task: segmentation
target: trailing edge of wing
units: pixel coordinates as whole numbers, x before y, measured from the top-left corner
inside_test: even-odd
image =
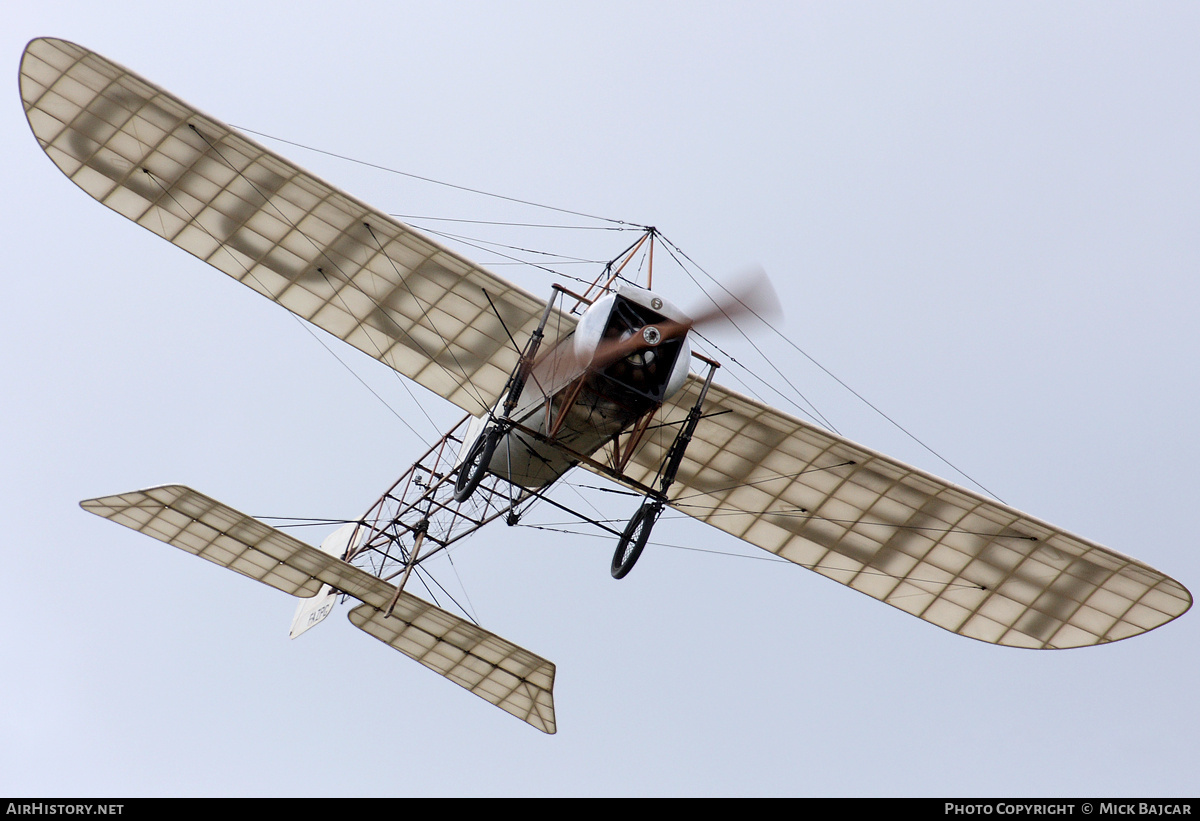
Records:
[[[1193,598],[1183,585],[1147,565],[716,385],[710,388],[701,420],[671,491],[672,507],[762,548],[952,632],[995,644],[1042,649],[1084,646],[1120,640],[1159,627],[1189,610]],[[650,441],[627,471],[635,480],[650,481],[661,462],[665,445]],[[693,377],[668,413],[680,419],[695,400],[700,382]]]
[[[474,414],[493,406],[518,358],[505,327],[518,339],[527,338],[539,321],[545,302],[486,271],[415,230],[345,194],[126,69],[73,43],[41,38],[28,43],[20,68],[21,93],[30,127],[46,154],[75,184],[105,205]],[[565,333],[575,327],[572,318],[561,313],[549,329]]]
[[[383,614],[396,595],[395,586],[184,486],[164,486],[81,502],[84,509],[301,598],[315,595],[324,583],[365,602],[351,611],[350,620],[363,630],[480,697],[548,734],[556,731],[552,693],[555,670],[553,663],[404,591],[397,600],[391,617]]]

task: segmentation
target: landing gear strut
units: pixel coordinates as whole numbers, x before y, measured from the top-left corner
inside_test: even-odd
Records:
[[[647,497],[629,521],[618,542],[611,566],[611,574],[614,579],[622,579],[630,572],[643,551],[653,527],[667,500],[667,491],[674,481],[683,459],[684,454],[700,419],[702,406],[717,366],[715,362],[708,360],[710,366],[706,378],[695,402],[666,455],[658,473],[659,488],[657,492]]]
[[[530,373],[544,334],[544,328],[550,315],[554,300],[553,296],[546,305],[537,329],[531,335],[505,387],[504,398],[500,424],[492,423],[476,439],[460,467],[455,482],[454,501],[461,503],[469,499],[483,479],[502,434],[508,430],[508,421],[518,402]],[[503,320],[497,311],[497,317],[503,325]]]

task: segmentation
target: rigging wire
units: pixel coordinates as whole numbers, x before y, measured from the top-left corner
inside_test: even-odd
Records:
[[[421,306],[422,318],[426,320],[438,338],[445,342],[445,349],[449,354],[463,377],[462,384],[484,412],[489,408],[489,404],[471,382],[469,372],[459,359],[453,348],[437,328],[430,313],[430,305],[419,297],[408,284],[407,279],[400,272],[396,263],[388,253],[372,227],[369,223],[363,223],[374,241],[380,254],[388,261],[397,277],[404,285],[410,296]],[[422,347],[421,349],[431,361],[438,361]],[[405,332],[408,337],[412,340],[412,335]],[[449,373],[450,368],[442,367]]]
[[[389,212],[389,216],[404,220],[436,221],[498,226],[549,229],[614,231],[644,230],[641,226],[632,225],[610,226],[593,226],[533,223],[442,217],[422,215],[403,215]]]
[[[240,126],[233,126],[245,132],[345,161],[393,174],[478,195],[607,223],[612,227],[658,232],[651,227],[624,220],[605,217],[493,193],[447,182],[342,155]],[[834,374],[749,306],[744,306],[788,345],[873,411],[947,466],[992,497],[1002,501],[1000,497],[946,458]],[[840,433],[812,404],[734,322],[734,326],[787,384],[813,411],[831,431]],[[724,286],[666,236],[658,234],[670,249],[674,250],[728,295],[736,299]],[[688,273],[689,278],[708,296],[707,291]],[[789,403],[798,408],[796,404],[779,392]],[[686,266],[680,266],[687,273]]]
[[[579,263],[590,264],[604,264],[604,260],[593,260],[570,256],[553,252],[526,248],[519,246],[432,229],[427,226],[421,226],[413,225],[428,233],[466,243],[475,243],[474,247],[485,245],[493,246],[516,252],[521,252],[541,256],[558,258],[558,262],[548,262],[548,264]],[[526,264],[531,264],[522,260]]]
[[[875,576],[897,580],[902,579],[894,574],[879,570],[837,568],[819,565],[794,562],[769,552],[764,555],[759,555],[718,550],[658,541],[648,541],[647,546],[652,545],[658,547],[713,555],[730,558],[767,562],[806,569],[815,572],[844,572],[856,575]],[[935,585],[942,588],[987,589],[977,583],[958,580],[948,582],[941,579],[906,578],[905,581]],[[523,524],[522,527],[577,536],[597,538],[607,538],[603,535],[585,531],[579,531],[551,525],[529,525]],[[912,595],[929,595],[924,591],[915,591]]]
[[[234,125],[240,130],[306,150],[405,177],[470,193],[528,206],[610,223],[614,225],[641,228],[647,227],[627,221],[599,216],[564,208],[547,205],[489,192],[434,179],[346,156],[270,135],[244,127]]]
[[[1002,502],[1000,497],[947,459],[855,390],[825,367],[751,307],[746,305],[667,237],[660,235],[664,242],[687,260],[731,298],[737,301],[788,345],[880,416],[950,468],[989,495]],[[778,372],[768,358],[768,363]]]
[[[457,242],[484,252],[496,254],[501,257],[510,261],[510,264],[516,264],[540,270],[558,277],[562,277],[582,283],[587,283],[585,279],[567,274],[544,265],[487,248],[478,243],[483,241],[472,241],[462,237],[458,237],[427,228],[421,229],[428,233],[439,236],[455,238]],[[498,263],[492,262],[488,264],[494,265]],[[551,264],[564,264],[562,263],[547,263]]]
[[[720,304],[692,272],[691,268],[700,273],[737,302],[806,359],[872,410],[949,467],[981,489],[996,498],[995,494],[956,466],[877,407],[822,365],[750,306],[743,302],[697,263],[675,243],[651,227],[641,226],[622,220],[615,220],[491,193],[448,183],[339,155],[247,129],[242,129],[255,134],[319,153],[387,172],[479,195],[609,223],[603,226],[579,226],[542,223],[526,223],[433,217],[421,217],[394,215],[401,219],[447,222],[464,224],[493,225],[560,230],[640,230],[662,238],[671,258],[700,291],[720,309]],[[582,282],[586,280],[568,275],[545,266],[568,264],[602,264],[595,261],[478,238],[473,238],[424,226],[420,229],[433,235],[459,242],[474,248],[495,254],[516,264],[526,265],[559,276],[563,276]],[[734,319],[727,316],[742,337],[764,360],[786,385],[808,408],[803,407],[783,392],[707,338],[697,332],[698,336],[718,351],[727,361],[739,366],[800,412],[840,435],[837,429],[775,364]],[[565,482],[598,516],[594,523],[600,522],[599,512],[587,497],[572,483]],[[611,273],[616,262],[629,254],[637,246],[636,241],[605,266],[605,272]],[[794,511],[781,511],[776,515],[799,516],[821,519],[797,507]],[[545,264],[517,257],[511,254],[524,254],[553,259],[544,259]],[[371,227],[367,226],[381,253],[387,256],[382,244]],[[648,263],[644,253],[633,268],[639,271]],[[672,545],[664,545],[703,552],[720,553],[716,551]],[[538,503],[536,495],[522,515],[529,512]],[[390,410],[412,431],[411,425],[389,406]],[[520,526],[542,529],[553,529],[545,526],[522,524]],[[448,597],[449,593],[436,580],[432,580]],[[787,561],[776,557],[760,557],[765,560]],[[467,612],[461,605],[455,602],[462,612]],[[685,502],[677,507],[690,507]],[[429,581],[423,582],[429,591]],[[736,372],[729,373],[736,378]],[[423,579],[428,573],[421,573]],[[473,621],[475,617],[468,615]]]
[[[780,377],[804,402],[811,410],[811,414],[815,414],[815,417],[819,422],[840,435],[840,431],[829,422],[804,395],[773,362],[738,324],[735,320],[726,315],[731,324],[737,329],[739,333],[746,341],[767,363]],[[697,288],[724,313],[727,313],[720,307],[720,303],[709,294],[707,290],[691,274],[676,255],[677,252],[694,265],[695,265],[670,239],[660,234],[660,236],[667,247],[668,252]],[[761,382],[794,407],[808,415],[812,418],[815,418],[806,411],[805,411],[789,397],[788,397],[768,382],[760,377],[751,368],[746,368],[747,372],[754,376]],[[734,295],[722,286],[719,286],[731,297],[732,297],[745,307],[750,308]],[[762,317],[751,309],[751,313],[774,330],[774,328]],[[722,350],[710,340],[702,335],[698,334],[707,342],[719,350]],[[721,351],[723,356],[727,357],[731,361],[738,362],[732,356],[724,351]],[[697,265],[695,267],[715,282],[717,281],[710,276]]]
[[[420,439],[424,437],[380,395],[375,391],[339,356],[331,349],[299,315],[289,311],[289,315],[342,365],[399,419],[415,435]],[[204,226],[197,219],[179,200],[174,194],[172,188],[166,185],[147,169],[141,169],[183,213],[188,214],[189,220],[220,244],[224,244]],[[432,419],[416,399],[406,382],[397,372],[391,370],[400,384],[422,411],[432,426],[437,427]],[[262,293],[270,293],[265,285],[259,280],[252,267],[242,263],[246,276],[254,281]],[[194,126],[193,130],[208,142]],[[214,153],[221,154],[214,149]]]

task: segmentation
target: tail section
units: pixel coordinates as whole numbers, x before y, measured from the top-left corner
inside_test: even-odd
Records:
[[[555,669],[552,663],[404,592],[390,616],[371,604],[361,604],[350,612],[349,618],[354,625],[498,707],[548,734],[556,732],[552,691]]]
[[[295,596],[311,599],[326,585],[364,602],[349,613],[353,624],[475,694],[546,733],[555,733],[552,687],[555,665],[461,618],[403,591],[371,574],[184,486],[164,486],[81,502],[84,509]],[[394,600],[392,615],[384,615]]]
[[[317,595],[299,603],[295,612],[290,631],[289,636],[293,640],[321,622],[331,613],[337,598],[337,591],[325,583]],[[360,526],[356,523],[348,523],[324,539],[319,548],[323,552],[338,558],[348,555],[349,548],[361,540]]]
[[[315,574],[321,559],[328,560],[328,556],[280,531],[183,486],[164,486],[81,502],[82,509],[145,534],[294,596],[306,598],[316,595],[322,584]]]

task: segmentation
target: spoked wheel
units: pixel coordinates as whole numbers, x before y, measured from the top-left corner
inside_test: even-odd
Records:
[[[485,475],[499,440],[499,431],[494,427],[487,430],[477,437],[470,449],[466,458],[460,467],[455,482],[454,501],[462,503],[471,497]]]
[[[618,541],[611,565],[611,574],[614,579],[622,579],[630,572],[640,556],[648,540],[651,531],[662,508],[660,502],[645,502],[632,516]]]

